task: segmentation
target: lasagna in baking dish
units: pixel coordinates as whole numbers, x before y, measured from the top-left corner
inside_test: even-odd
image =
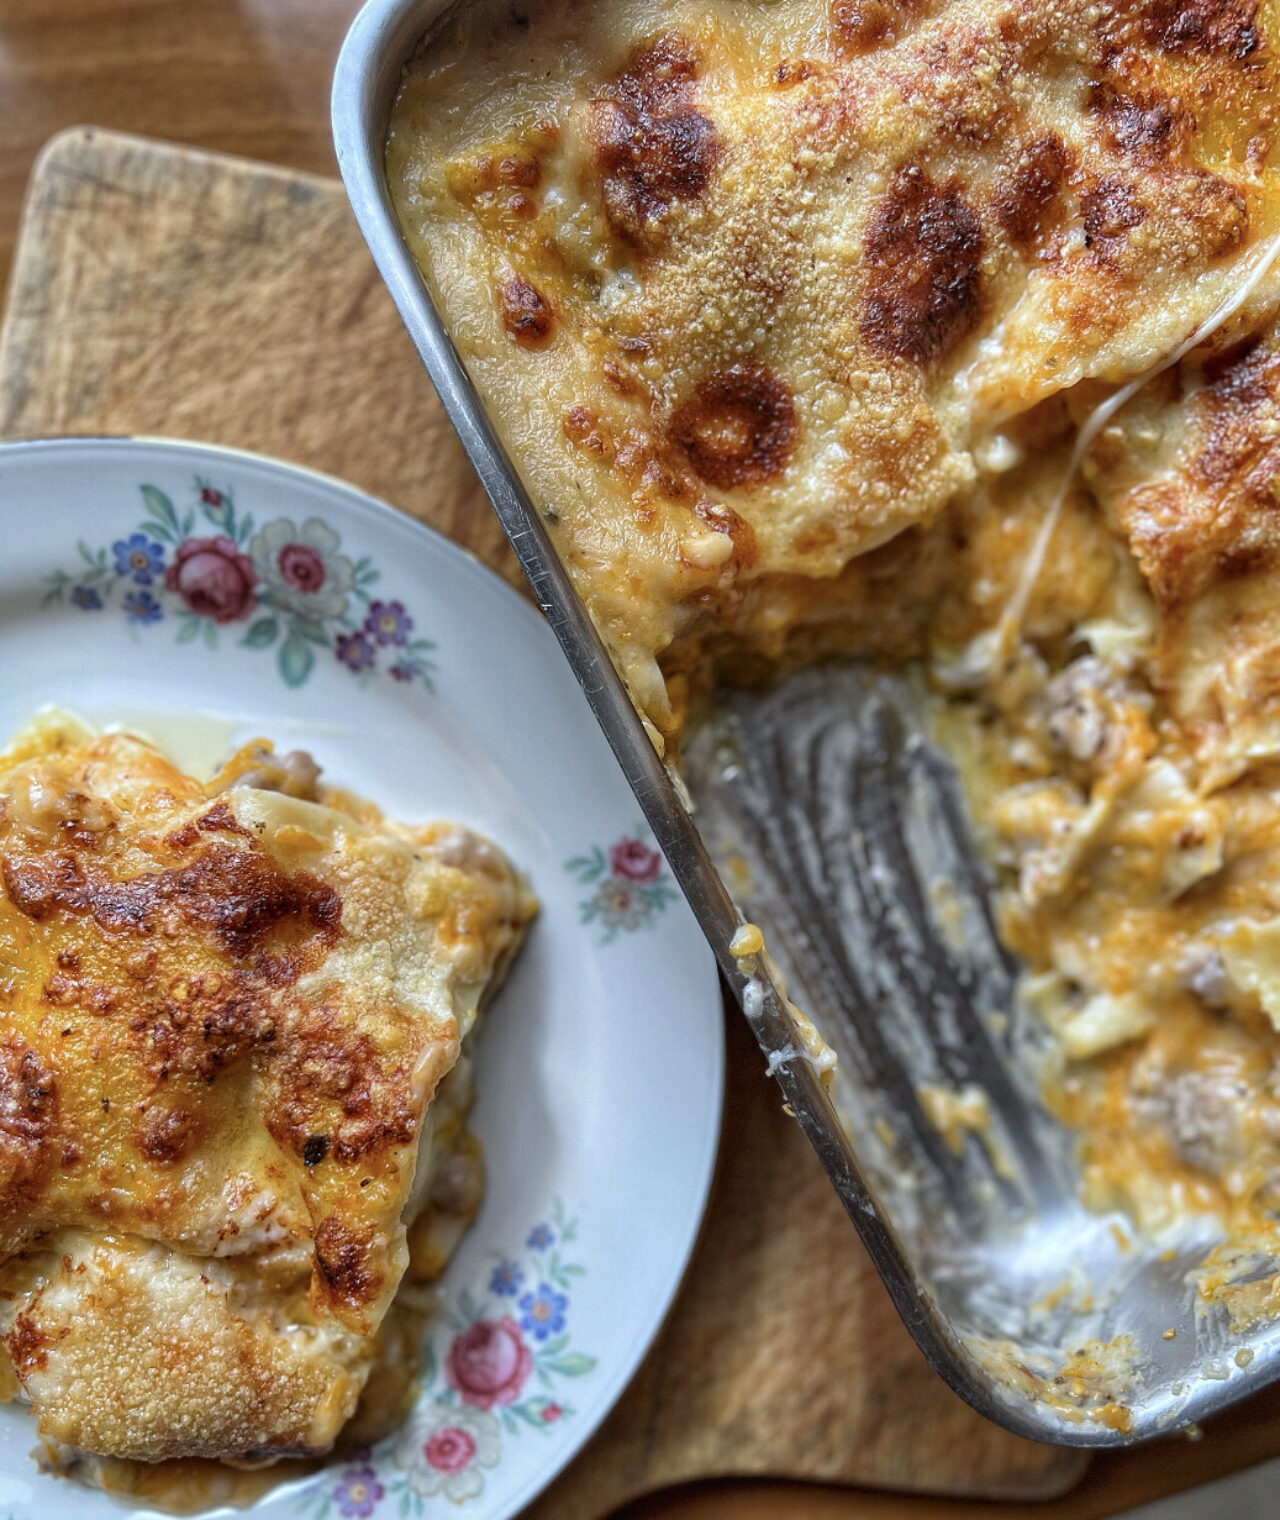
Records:
[[[480,1008],[518,946],[533,905],[521,880],[493,846],[453,825],[408,828],[351,799],[319,790],[310,758],[249,746],[207,786],[180,772],[149,744],[123,733],[95,735],[64,716],[36,721],[0,758],[0,1390],[31,1405],[50,1461],[119,1488],[148,1489],[136,1464],[212,1458],[246,1464],[326,1452],[355,1415],[366,1429],[395,1417],[408,1387],[425,1283],[438,1274],[481,1198],[483,1165],[464,1123],[472,1093],[470,1038]]]
[[[1130,1206],[1147,1223],[1190,1206],[1262,1215],[1280,1204],[1280,189],[1280,16],[1255,0],[694,0],[483,0],[448,11],[408,67],[390,120],[386,173],[401,225],[451,333],[659,749],[669,756],[716,681],[756,682],[830,653],[922,664],[934,690],[938,730],[960,763],[982,840],[999,874],[1003,936],[1030,968],[1024,991],[1057,1037],[1055,1102],[1080,1128],[1091,1197]]]

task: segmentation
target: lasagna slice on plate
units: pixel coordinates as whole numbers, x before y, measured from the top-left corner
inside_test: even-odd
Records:
[[[479,1203],[484,1171],[464,1122],[472,1093],[469,1033],[519,943],[534,906],[521,879],[493,846],[454,825],[411,828],[383,819],[371,805],[318,790],[310,760],[250,746],[207,786],[178,770],[148,743],[124,733],[95,734],[62,715],[34,722],[0,758],[0,1387],[31,1404],[51,1462],[120,1488],[146,1487],[139,1464],[205,1458],[249,1464],[326,1452],[355,1415],[365,1429],[394,1418],[407,1392],[426,1291]]]

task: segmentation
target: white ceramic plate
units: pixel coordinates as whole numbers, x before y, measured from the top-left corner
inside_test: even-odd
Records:
[[[49,702],[69,706],[95,721],[147,729],[184,764],[258,733],[313,752],[327,775],[407,820],[454,818],[490,836],[532,876],[543,910],[482,1035],[475,1123],[489,1161],[487,1200],[443,1282],[444,1309],[432,1326],[419,1399],[407,1427],[368,1455],[276,1489],[254,1507],[280,1520],[392,1520],[464,1508],[491,1520],[514,1514],[557,1473],[605,1415],[635,1370],[674,1296],[702,1215],[718,1138],[723,1076],[721,1009],[712,955],[639,820],[638,809],[551,635],[533,610],[476,560],[414,522],[329,479],[230,451],[172,443],[84,440],[0,447],[0,737]],[[10,1405],[0,1409],[0,1520],[101,1515],[119,1502],[37,1473],[31,1417]],[[175,726],[164,714],[200,712]]]

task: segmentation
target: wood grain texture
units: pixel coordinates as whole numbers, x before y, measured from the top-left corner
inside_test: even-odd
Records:
[[[37,166],[26,213],[26,237],[14,267],[4,337],[7,370],[0,405],[0,434],[15,437],[83,432],[169,434],[274,454],[350,479],[466,545],[524,589],[524,579],[351,220],[344,196],[332,182],[171,148],[85,131],[58,138]]]
[[[806,1484],[765,1482],[735,1486],[730,1493],[715,1483],[690,1485],[640,1499],[617,1512],[612,1520],[1104,1520],[1275,1457],[1280,1450],[1280,1386],[1274,1386],[1212,1421],[1194,1440],[1185,1434],[1133,1449],[1098,1454],[1082,1481],[1054,1500],[966,1501],[831,1489]],[[1207,1497],[1200,1512],[1207,1519],[1230,1513]]]
[[[42,155],[34,176],[0,344],[0,435],[24,437],[85,432],[170,434],[248,447],[337,473],[397,503],[515,575],[504,543],[384,291],[335,184],[105,133],[64,134]],[[833,1192],[797,1128],[787,1118],[737,1015],[729,1020],[731,1093],[716,1195],[684,1291],[657,1346],[631,1390],[585,1453],[534,1511],[541,1520],[593,1520],[617,1504],[671,1481],[724,1474],[770,1473],[925,1491],[1013,1497],[1057,1494],[1080,1477],[1083,1459],[1011,1436],[972,1413],[929,1369],[901,1325]]]
[[[87,122],[265,160],[314,174],[335,172],[328,121],[328,98],[334,58],[360,0],[0,0],[0,290],[4,284],[17,227],[20,201],[37,151],[60,129]]]

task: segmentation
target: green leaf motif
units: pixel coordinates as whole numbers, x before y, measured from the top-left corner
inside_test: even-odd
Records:
[[[266,648],[273,644],[279,636],[280,628],[277,619],[269,616],[257,620],[252,624],[241,643],[245,647],[256,649]]]
[[[597,1365],[595,1358],[579,1352],[571,1352],[548,1363],[549,1369],[563,1376],[578,1377],[591,1372]]]
[[[217,628],[213,622],[206,620],[203,624],[203,642],[208,649],[215,650],[218,644]]]
[[[583,883],[592,883],[605,873],[605,860],[602,850],[596,845],[588,856],[575,857],[566,862],[565,869],[578,876]]]
[[[277,658],[279,672],[286,685],[292,688],[300,687],[306,682],[314,666],[314,654],[309,644],[298,636],[296,625],[280,647]]]
[[[141,493],[149,515],[157,526],[154,531],[171,542],[177,542],[182,535],[181,529],[176,512],[169,497],[153,485],[145,484],[140,487]]]
[[[201,629],[200,620],[190,617],[177,637],[178,644],[187,644],[192,642],[199,636]]]
[[[320,647],[329,648],[329,637],[320,625],[307,619],[299,618],[291,623],[291,636],[296,636]]]

